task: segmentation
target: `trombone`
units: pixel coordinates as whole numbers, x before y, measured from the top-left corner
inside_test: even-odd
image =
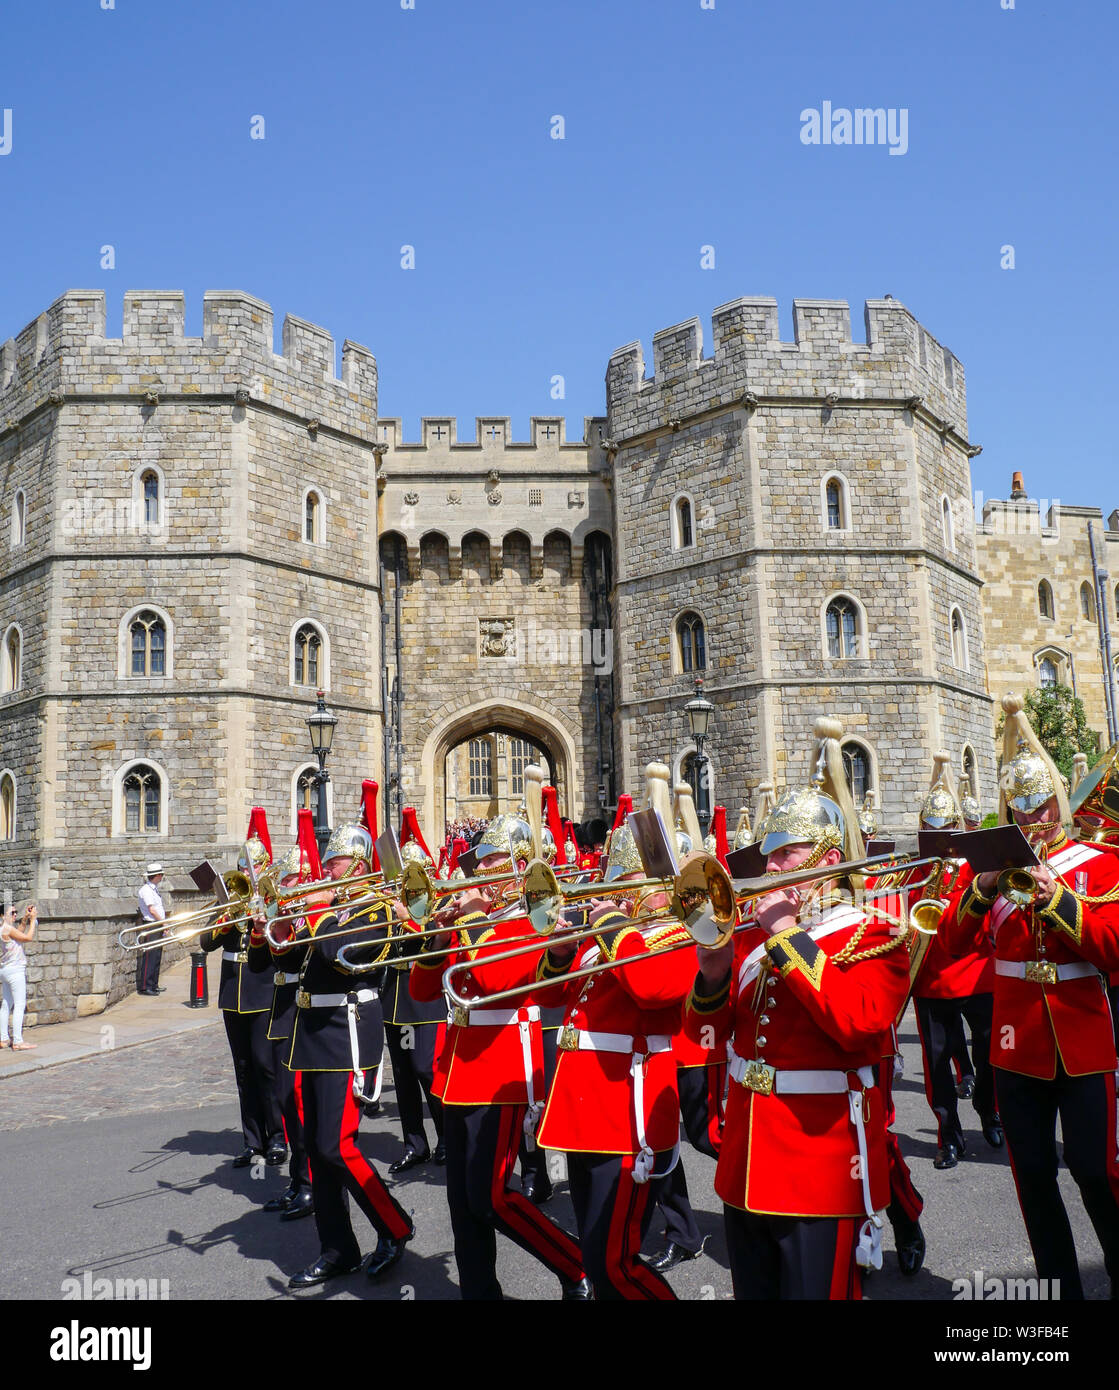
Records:
[[[645,880],[662,887],[672,881],[675,889],[670,913],[683,922],[693,940],[651,950],[630,960],[597,962],[546,982],[536,981],[472,999],[460,994],[454,987],[456,977],[470,971],[476,962],[459,962],[448,968],[443,977],[444,992],[455,1007],[468,1010],[579,979],[589,978],[615,968],[694,946],[718,949],[729,944],[736,933],[754,924],[738,920],[739,910],[748,902],[791,887],[851,875],[872,866],[885,865],[915,869],[932,864],[930,873],[909,887],[924,887],[942,868],[944,859],[930,858],[902,861],[894,854],[838,863],[823,869],[819,867],[732,881],[716,858],[701,851],[686,855],[676,880]],[[483,965],[529,954],[533,948],[520,948],[484,956]],[[563,935],[563,942],[576,942],[597,934],[597,927]],[[893,886],[863,893],[864,899],[898,892]],[[662,913],[631,919],[632,926],[651,920],[665,920]],[[640,881],[628,881],[627,887],[641,887]]]
[[[225,902],[215,901],[201,908],[174,915],[159,922],[147,922],[126,927],[117,936],[118,945],[125,951],[141,952],[192,939],[212,929],[214,919],[227,909],[240,914],[229,921],[231,925],[252,916],[251,908],[255,899],[264,902],[248,875],[239,869],[224,872],[222,879],[229,897]],[[268,893],[274,888],[269,876],[261,875],[261,884]]]

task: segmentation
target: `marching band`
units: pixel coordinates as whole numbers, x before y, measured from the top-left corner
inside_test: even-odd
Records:
[[[334,830],[320,864],[310,811],[299,812],[296,845],[274,858],[264,810],[253,809],[243,853],[213,907],[140,930],[130,947],[143,950],[197,935],[202,950],[222,952],[219,992],[240,1100],[244,1147],[233,1166],[289,1164],[289,1188],[265,1205],[285,1222],[314,1215],[322,1252],[288,1284],[298,1290],[358,1271],[376,1281],[403,1259],[416,1227],[398,1196],[411,1168],[443,1164],[461,1298],[499,1301],[498,1234],[515,1243],[555,1275],[563,1300],[674,1300],[665,1272],[704,1251],[688,1196],[680,1138],[713,1159],[735,1299],[854,1299],[882,1261],[882,1231],[889,1220],[902,1273],[915,1275],[926,1257],[921,1200],[905,1162],[892,1099],[898,1024],[912,998],[922,1050],[926,1096],[937,1122],[936,1170],[954,1168],[968,1153],[954,1068],[971,1030],[972,1102],[986,1145],[1007,1150],[1039,1279],[1060,1280],[1061,1298],[1083,1297],[1076,1251],[1057,1183],[1056,1122],[1061,1119],[1065,1158],[1102,1247],[1114,1295],[1119,1288],[1119,1163],[1116,1152],[1116,1032],[1108,986],[1119,981],[1119,747],[1069,792],[1014,696],[1007,696],[998,829],[983,830],[969,783],[952,790],[941,753],[919,812],[922,851],[875,853],[879,816],[869,802],[857,812],[843,768],[839,720],[815,720],[811,782],[763,792],[754,829],[743,806],[731,851],[722,806],[705,844],[686,785],[671,798],[667,765],[646,768],[646,812],[624,794],[601,857],[580,852],[539,769],[525,769],[526,804],[440,854],[439,870],[408,807],[398,836],[377,837],[376,783],[364,782],[360,816]],[[403,1134],[391,1188],[361,1150],[359,1120],[380,1097],[387,1046]],[[557,1172],[568,1180],[575,1230],[544,1213]],[[378,1235],[366,1261],[348,1209],[350,1196]],[[648,1260],[639,1254],[657,1209],[665,1221],[663,1250]],[[747,853],[764,872],[732,879],[729,863]]]

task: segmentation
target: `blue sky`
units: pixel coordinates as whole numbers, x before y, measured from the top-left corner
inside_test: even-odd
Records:
[[[404,416],[406,438],[416,438],[420,415],[456,414],[467,433],[476,414],[509,414],[520,439],[532,414],[566,414],[571,438],[604,406],[603,373],[611,349],[683,319],[698,316],[741,294],[775,295],[790,339],[793,297],[847,298],[861,340],[863,299],[892,293],[965,363],[977,490],[1005,496],[1012,469],[1022,468],[1030,494],[1119,507],[1114,429],[1116,146],[1112,61],[1119,26],[1112,4],[979,0],[641,0],[395,0],[145,0],[10,1],[0,12],[0,112],[11,109],[11,152],[0,157],[4,273],[0,282],[0,340],[17,331],[66,287],[104,287],[115,333],[126,288],[183,288],[189,333],[200,333],[203,290],[240,287],[288,311],[370,346],[381,364],[381,413]],[[908,111],[908,149],[803,145],[800,112],[828,100],[836,107],[882,107]],[[700,269],[701,246],[715,247],[715,269]],[[115,270],[99,266],[102,245],[115,247]],[[415,270],[400,268],[403,245],[415,246]],[[1002,246],[1014,246],[1015,269],[1000,269]],[[550,138],[552,116],[564,116],[564,140]],[[250,139],[250,120],[261,115],[266,138]],[[564,400],[550,397],[553,376],[564,376]]]

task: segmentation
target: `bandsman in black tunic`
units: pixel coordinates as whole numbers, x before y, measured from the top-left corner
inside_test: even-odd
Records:
[[[441,1027],[445,1027],[446,1007],[442,999],[425,1003],[413,999],[409,990],[409,973],[420,943],[410,946],[402,939],[395,945],[388,963],[382,997],[386,1038],[404,1145],[401,1157],[390,1165],[389,1172],[396,1175],[431,1160],[440,1165],[445,1162],[442,1103],[432,1092],[436,1043]],[[414,807],[403,807],[400,841],[403,861],[419,863],[435,878],[436,868],[418,825]],[[425,1098],[434,1126],[437,1140],[434,1154],[428,1144],[423,1111]]]
[[[370,872],[374,841],[365,826],[354,823],[337,828],[328,843],[324,867],[337,886],[326,893],[329,901],[310,905],[305,928],[293,940],[312,938],[301,970],[288,1066],[302,1073],[305,1142],[310,1165],[316,1224],[322,1247],[319,1258],[289,1280],[289,1288],[306,1288],[359,1268],[362,1255],[349,1218],[347,1194],[351,1195],[378,1233],[379,1242],[365,1269],[369,1278],[377,1278],[398,1262],[415,1231],[410,1217],[394,1199],[356,1142],[362,1107],[379,1095],[384,1037],[382,1010],[376,985],[391,948],[391,914],[384,906],[367,904],[368,884],[347,890],[346,879]],[[343,928],[348,935],[321,940]]]
[[[260,1155],[268,1166],[280,1166],[287,1156],[274,1074],[272,1048],[267,1035],[272,1002],[274,970],[267,945],[254,922],[237,906],[231,906],[213,929],[199,937],[200,948],[207,953],[221,948],[222,960],[218,996],[234,1066],[242,1124],[244,1148],[232,1161],[235,1168],[248,1167]],[[253,808],[246,848],[257,871],[269,866],[271,855],[263,809]],[[238,865],[247,872],[248,864],[243,851]]]

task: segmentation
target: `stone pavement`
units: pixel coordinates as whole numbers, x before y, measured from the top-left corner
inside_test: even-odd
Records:
[[[188,956],[162,973],[160,981],[167,991],[155,998],[130,995],[102,1013],[62,1023],[24,1029],[24,1040],[38,1045],[34,1051],[0,1050],[0,1081],[48,1067],[214,1026],[221,1021],[216,1005],[217,970],[210,972],[210,1005],[204,1009],[188,1008],[190,960]]]

